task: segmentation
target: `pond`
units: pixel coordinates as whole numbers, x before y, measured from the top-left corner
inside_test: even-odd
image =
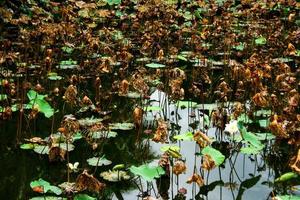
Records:
[[[295,0],[284,1],[220,0],[213,1],[169,0],[96,0],[84,1],[38,0],[16,1],[0,1],[0,165],[0,199],[57,200],[63,199],[86,200],[100,199],[127,200],[183,200],[187,199],[204,200],[300,200],[300,86],[299,82],[300,72],[300,2]]]

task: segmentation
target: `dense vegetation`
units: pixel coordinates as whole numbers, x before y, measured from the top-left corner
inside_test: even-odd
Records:
[[[21,1],[5,0],[0,2],[0,139],[1,161],[7,164],[7,169],[18,168],[9,178],[5,171],[0,172],[0,183],[5,186],[0,191],[0,199],[113,199],[123,199],[123,194],[133,189],[140,199],[215,199],[208,194],[216,193],[216,188],[220,187],[220,200],[222,196],[222,188],[229,188],[233,199],[243,199],[244,192],[258,184],[267,185],[270,191],[267,197],[249,197],[259,199],[299,199],[300,169],[300,115],[299,110],[300,68],[300,2],[295,0],[258,1],[246,0],[99,0],[77,1],[25,0]],[[240,177],[235,165],[243,158],[252,163],[255,172],[247,177]],[[9,181],[18,184],[18,188],[11,192]],[[229,183],[220,173],[228,169]],[[190,173],[187,180],[180,179],[185,172]],[[219,175],[218,179],[209,179],[210,173]],[[156,143],[160,143],[159,152],[153,152]],[[24,166],[19,165],[20,157],[24,160]],[[267,180],[261,181],[269,169]],[[183,153],[192,144],[193,150]],[[20,176],[21,181],[11,180]]]

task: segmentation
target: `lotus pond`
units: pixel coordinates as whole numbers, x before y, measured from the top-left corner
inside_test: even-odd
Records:
[[[197,0],[91,0],[87,1],[35,0],[14,1],[6,0],[0,2],[0,164],[0,199],[17,200],[94,200],[98,199],[129,200],[217,200],[300,200],[300,111],[299,107],[300,71],[300,2],[295,0],[258,1],[248,0]]]

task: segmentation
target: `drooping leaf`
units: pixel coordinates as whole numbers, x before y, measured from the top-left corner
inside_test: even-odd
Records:
[[[209,192],[214,190],[216,188],[214,187],[220,186],[224,186],[224,182],[221,180],[217,180],[219,181],[215,181],[211,183],[208,185],[202,185],[204,186],[200,187],[200,190],[198,194],[196,195],[202,195],[200,194],[207,196],[207,195]]]
[[[26,149],[26,150],[30,149],[34,149],[35,145],[36,144],[29,143],[25,143],[27,144],[21,144],[20,147],[22,149]]]
[[[237,197],[236,196],[236,200],[242,200],[242,197],[245,190],[249,189],[258,183],[261,177],[261,175],[254,177],[244,180],[240,185],[240,186]]]
[[[75,194],[74,200],[95,200],[97,199],[86,194],[77,194],[76,196]]]
[[[193,133],[192,132],[188,132],[186,133],[174,136],[174,139],[179,140],[183,140],[192,141],[193,139]]]
[[[216,166],[217,166],[221,165],[224,161],[225,160],[225,156],[219,151],[210,146],[206,146],[206,147],[202,149],[201,153],[204,155],[209,155],[214,161]]]
[[[165,172],[162,167],[158,166],[159,167],[151,167],[147,164],[145,164],[138,167],[134,166],[132,166],[128,169],[134,174],[140,176],[145,180],[147,181],[151,181],[155,178],[158,178],[162,175],[166,173]]]
[[[294,172],[288,172],[275,179],[275,182],[283,182],[293,179],[300,177],[298,176],[300,175]]]
[[[105,158],[105,156],[104,154],[101,158],[97,157],[95,157],[87,159],[88,164],[92,166],[96,166],[109,165],[112,163],[111,161]]]
[[[164,146],[159,149],[162,151],[168,153],[168,155],[172,156],[174,158],[181,158],[182,156],[179,151],[180,151],[180,148],[178,146],[174,146],[166,145],[168,146]]]

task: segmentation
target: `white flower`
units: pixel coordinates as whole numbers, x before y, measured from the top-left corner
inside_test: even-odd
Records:
[[[239,132],[238,126],[238,122],[237,120],[233,120],[229,122],[230,123],[225,125],[225,130],[223,131],[230,133],[228,134],[232,135]]]

